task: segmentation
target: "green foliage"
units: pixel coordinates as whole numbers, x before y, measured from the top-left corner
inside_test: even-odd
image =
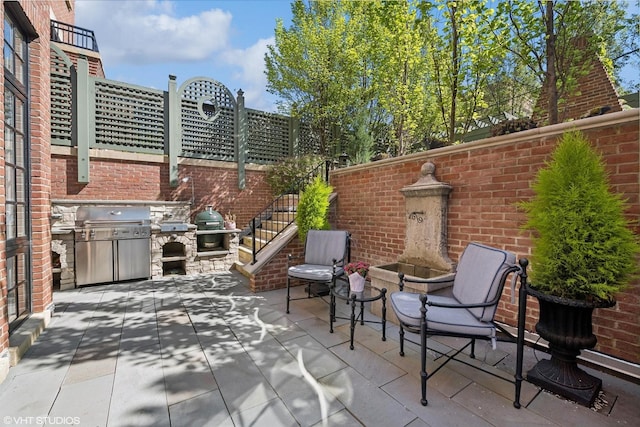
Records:
[[[357,84],[360,60],[359,47],[360,41],[350,28],[355,27],[358,23],[348,19],[344,2],[332,1],[312,1],[307,4],[300,0],[294,0],[292,4],[292,26],[286,29],[281,19],[277,22],[275,33],[275,45],[268,46],[268,52],[265,56],[265,61],[267,80],[267,90],[281,97],[280,108],[286,112],[309,121],[313,132],[316,136],[320,154],[327,156],[335,152],[330,133],[331,125],[342,124],[346,119],[353,100],[358,98],[353,94]]]
[[[304,243],[309,229],[329,229],[328,215],[329,205],[329,197],[334,189],[329,185],[320,177],[316,177],[312,183],[308,185],[301,195],[298,204],[296,218],[296,223],[298,227],[298,234],[300,241]]]
[[[276,196],[283,194],[293,189],[299,179],[309,174],[322,162],[323,158],[317,155],[304,155],[306,156],[284,158],[277,163],[269,166],[267,170],[265,179],[271,188],[273,195]]]
[[[347,144],[346,151],[352,164],[361,164],[369,161],[373,154],[374,141],[372,136],[369,132],[366,125],[366,117],[361,112],[354,122],[354,129],[347,137]]]
[[[521,66],[526,67],[532,75],[537,76],[540,85],[546,80],[557,82],[547,94],[549,101],[550,125],[562,120],[559,108],[569,95],[578,91],[577,82],[579,78],[589,72],[592,58],[596,56],[600,58],[608,69],[612,71],[612,54],[620,56],[621,46],[630,46],[626,39],[631,38],[625,31],[625,13],[617,2],[559,0],[551,2],[544,1],[534,2],[530,0],[509,0],[496,3],[497,14],[490,27],[494,37],[504,45]],[[576,41],[584,41],[581,46],[576,45]],[[547,12],[551,12],[552,20],[548,19]],[[626,40],[618,40],[620,35]]]
[[[563,135],[546,168],[540,170],[532,187],[536,196],[531,200],[520,204],[529,217],[523,228],[534,231],[533,242],[531,278],[534,287],[539,291],[560,297],[583,300],[612,300],[617,292],[626,286],[637,271],[637,258],[640,248],[624,214],[626,203],[619,195],[611,192],[603,160],[592,148],[582,133],[575,131]]]
[[[622,3],[591,0],[576,1],[486,0],[415,0],[400,1],[293,0],[291,27],[278,20],[275,31],[275,41],[265,56],[268,90],[279,97],[281,112],[303,118],[311,127],[321,154],[329,157],[345,150],[362,159],[366,150],[357,147],[368,134],[373,140],[373,152],[400,156],[424,148],[423,140],[447,138],[449,144],[459,141],[462,136],[476,125],[476,118],[489,116],[500,117],[506,112],[518,117],[530,115],[548,71],[555,71],[556,90],[547,93],[561,105],[576,88],[578,78],[585,73],[592,57],[597,54],[609,68],[633,60],[638,37],[637,16],[626,17]],[[330,130],[335,124],[353,137],[349,147],[339,147]],[[553,32],[549,35],[545,15],[547,5],[553,5]],[[586,41],[586,48],[575,49],[576,37]],[[547,56],[548,41],[553,41],[554,52]],[[553,58],[553,66],[547,67],[548,58]],[[619,58],[615,64],[610,58]]]
[[[434,87],[438,114],[438,122],[446,135],[449,144],[453,144],[475,124],[474,120],[479,112],[487,107],[485,94],[493,76],[497,74],[506,55],[506,51],[500,39],[492,36],[491,25],[496,21],[496,13],[494,9],[488,8],[486,0],[460,0],[455,1],[425,2],[421,4],[424,15],[423,19],[430,21],[431,34],[430,38],[432,45],[428,52],[431,64],[430,86]]]

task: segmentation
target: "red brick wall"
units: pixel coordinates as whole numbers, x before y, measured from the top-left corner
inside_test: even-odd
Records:
[[[169,165],[162,162],[163,156],[149,156],[145,158],[158,158],[158,161],[123,160],[116,158],[90,158],[90,183],[82,184],[77,182],[77,160],[75,156],[54,154],[51,159],[52,179],[51,199],[92,200],[114,200],[187,201],[191,199],[191,183],[179,181],[179,187],[173,188],[169,186]],[[192,213],[194,215],[210,205],[223,214],[231,211],[237,215],[237,222],[240,227],[246,225],[252,217],[258,213],[271,202],[270,189],[263,179],[264,171],[247,168],[245,190],[238,190],[237,168],[216,166],[216,162],[199,161],[197,165],[180,165],[180,178],[191,176],[194,183],[195,205]]]
[[[29,44],[29,60],[30,110],[29,122],[31,167],[32,251],[32,268],[33,312],[42,312],[52,301],[50,253],[50,185],[51,174],[49,158],[50,154],[50,86],[49,57],[50,11],[51,1],[41,1],[37,2],[23,0],[19,3],[40,37]],[[8,325],[6,315],[6,257],[5,248],[6,232],[5,225],[4,164],[4,109],[0,109],[0,172],[0,180],[2,191],[0,191],[0,346],[0,352],[8,347]],[[0,71],[0,79],[4,80],[3,67]],[[4,105],[4,90],[0,95]],[[0,13],[4,14],[3,7]]]
[[[50,1],[53,12],[57,21],[64,22],[69,24],[74,25],[75,21],[75,0],[54,0]]]
[[[69,58],[73,64],[77,68],[78,57],[81,56],[88,61],[88,75],[98,77],[105,78],[105,75],[103,65],[100,54],[90,51],[77,49],[61,43],[57,45]]]
[[[454,187],[449,199],[448,230],[448,248],[451,259],[456,260],[469,241],[477,241],[512,251],[520,257],[529,255],[531,242],[528,234],[518,230],[526,217],[516,209],[515,202],[531,197],[530,185],[538,169],[544,165],[555,145],[558,135],[565,129],[580,128],[604,156],[614,190],[623,194],[630,204],[628,214],[636,223],[640,213],[639,193],[640,171],[640,116],[637,109],[519,133],[497,137],[471,143],[334,171],[331,176],[331,183],[338,194],[336,227],[349,230],[353,235],[352,259],[365,261],[378,265],[396,261],[403,252],[405,237],[404,199],[399,189],[418,181],[421,165],[428,161],[435,163],[437,179]],[[640,283],[635,283],[629,290],[618,295],[616,308],[595,310],[594,327],[599,340],[597,350],[638,363],[640,359]],[[497,319],[515,325],[517,307],[510,303],[510,290],[506,289]],[[537,314],[537,303],[530,298],[528,314],[528,328],[532,331]]]
[[[266,265],[254,276],[250,276],[250,289],[254,292],[259,292],[283,288],[286,286],[287,268],[287,260],[289,253],[298,258],[303,255],[303,246],[297,236],[284,248]],[[297,281],[291,285],[293,286],[301,285]],[[299,259],[294,263],[300,263]]]

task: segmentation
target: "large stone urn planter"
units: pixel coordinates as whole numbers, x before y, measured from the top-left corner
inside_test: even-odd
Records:
[[[582,349],[590,349],[596,345],[597,339],[592,330],[592,313],[594,308],[606,308],[614,306],[616,301],[600,303],[566,299],[548,295],[527,287],[527,292],[539,300],[539,320],[535,328],[539,335],[548,342],[551,355],[551,359],[540,360],[527,374],[528,381],[547,390],[565,397],[586,406],[591,406],[601,389],[602,381],[579,368],[577,364],[577,357]]]

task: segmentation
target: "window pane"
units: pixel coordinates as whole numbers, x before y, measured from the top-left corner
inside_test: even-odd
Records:
[[[15,61],[14,68],[15,66],[14,74],[20,83],[25,84],[25,72],[26,70],[24,64],[25,58],[26,46],[24,41],[20,32],[15,32],[15,36],[14,38],[15,42],[14,47],[15,56],[14,63]]]
[[[24,170],[16,169],[15,172],[15,179],[16,183],[15,190],[15,201],[22,203],[26,202],[25,197],[26,197],[25,190],[25,185]]]
[[[24,84],[25,78],[25,71],[24,62],[20,59],[16,57],[13,62],[14,62],[14,69],[13,73],[16,78],[20,83]]]
[[[7,202],[15,202],[16,198],[15,189],[15,168],[9,165],[5,166],[5,186],[6,190],[5,195]]]
[[[5,123],[12,127],[14,126],[14,114],[15,100],[15,96],[10,90],[5,90],[5,101],[4,99],[5,107]]]
[[[9,257],[11,258],[7,258],[7,288],[9,291],[16,287],[16,268],[15,264],[16,262],[16,258],[14,257]]]
[[[12,73],[14,68],[13,62],[14,60],[13,51],[10,46],[5,43],[3,51],[4,67]]]
[[[18,237],[22,237],[26,236],[26,224],[27,220],[26,215],[25,205],[21,204],[20,204],[18,205],[17,206],[17,233]]]
[[[26,167],[25,162],[25,153],[24,140],[23,135],[17,134],[15,144],[15,155],[16,157],[14,161],[16,166],[22,167]]]
[[[16,238],[16,206],[13,204],[6,204],[6,235],[8,240]]]
[[[15,117],[15,122],[13,125],[17,132],[21,133],[25,131],[24,124],[24,103],[21,99],[17,98],[15,100],[15,109],[14,113]]]
[[[8,298],[7,306],[8,310],[8,318],[9,322],[15,321],[17,317],[16,300],[16,292],[15,290],[13,291],[9,291],[7,296]]]
[[[13,39],[13,28],[12,23],[8,20],[6,16],[5,15],[4,26],[4,38],[5,42],[7,42],[12,43]]]
[[[24,60],[25,42],[22,36],[21,32],[17,31],[14,34],[14,41],[13,46],[16,56],[16,58],[21,60],[22,61]]]
[[[15,134],[12,128],[5,126],[5,162],[12,164],[15,164],[14,147],[14,136]]]

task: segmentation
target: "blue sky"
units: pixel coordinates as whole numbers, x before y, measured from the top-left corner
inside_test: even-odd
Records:
[[[250,108],[275,112],[275,97],[266,92],[266,78],[264,74],[264,56],[267,50],[266,45],[275,43],[273,36],[277,18],[283,18],[286,26],[290,25],[291,8],[289,0],[237,0],[233,1],[203,0],[76,0],[76,25],[94,31],[96,36],[107,78],[134,84],[166,90],[169,74],[176,75],[178,85],[192,77],[203,76],[217,80],[229,88],[235,95],[238,89],[245,91],[245,105]]]
[[[275,97],[266,92],[266,78],[264,74],[264,58],[268,44],[274,44],[273,36],[277,18],[283,18],[286,27],[290,26],[291,11],[290,0],[76,0],[76,25],[95,31],[107,78],[134,84],[166,90],[169,74],[176,75],[178,85],[190,78],[200,76],[212,78],[227,86],[235,95],[238,89],[245,91],[245,105],[250,108],[275,112]],[[626,73],[637,81],[638,70],[631,67]],[[636,0],[630,0],[633,9],[637,11]]]

